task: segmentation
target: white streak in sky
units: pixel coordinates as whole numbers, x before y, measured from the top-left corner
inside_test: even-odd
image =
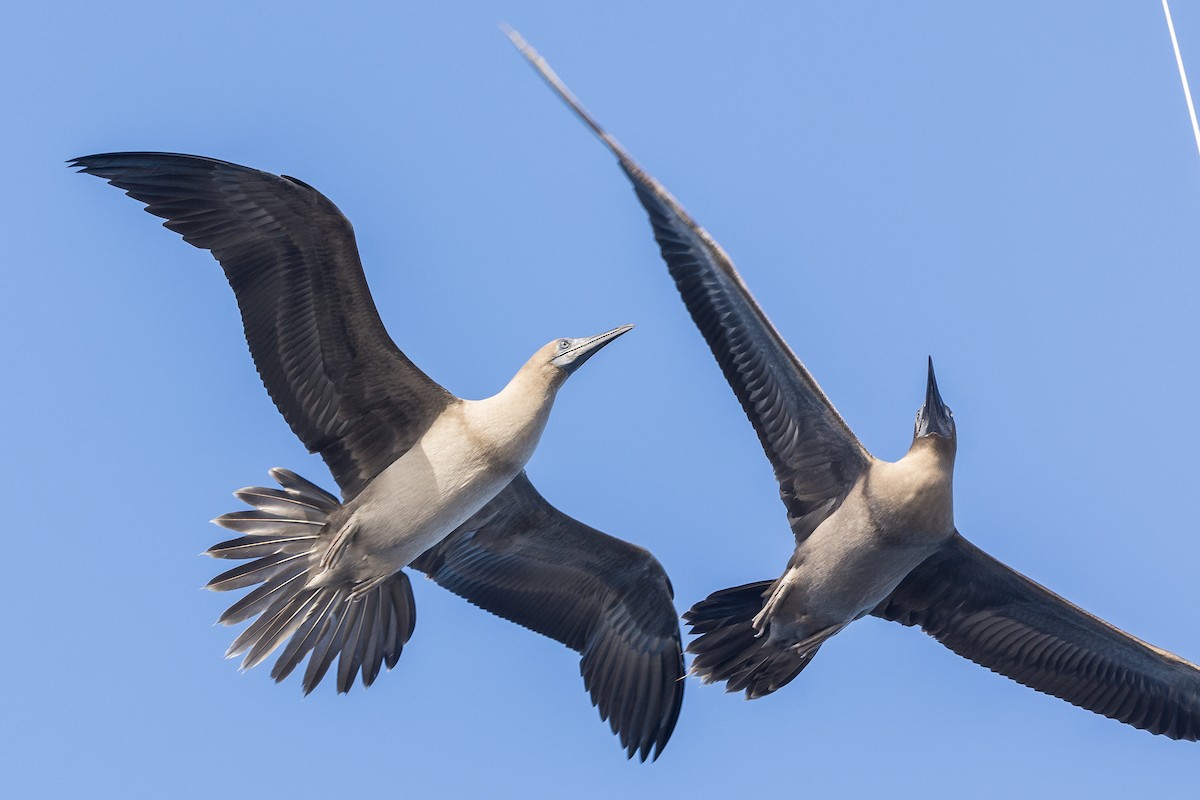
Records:
[[[1200,153],[1200,126],[1197,122],[1197,117],[1191,94],[1172,19],[1167,0],[1161,0],[1168,27],[1190,117],[1192,128],[1198,151]]]

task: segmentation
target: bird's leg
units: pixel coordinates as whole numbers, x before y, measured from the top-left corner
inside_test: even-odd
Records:
[[[786,597],[790,592],[796,580],[795,572],[790,569],[772,585],[770,593],[761,610],[752,620],[752,625],[756,637],[761,637],[769,628],[770,620],[782,606]]]
[[[847,624],[838,624],[823,628],[789,646],[789,648],[799,653],[804,653],[810,651],[814,651],[818,647],[826,640],[842,630]]]
[[[392,577],[392,573],[371,579],[358,584],[351,589],[348,600],[350,602],[355,602],[364,596],[383,582]]]
[[[318,562],[319,571],[327,571],[336,563],[357,531],[357,527],[352,519],[346,522],[333,536]]]

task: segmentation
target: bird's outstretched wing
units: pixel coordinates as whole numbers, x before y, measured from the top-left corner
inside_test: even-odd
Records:
[[[594,704],[618,736],[629,757],[657,757],[671,736],[681,707],[684,684],[679,626],[670,583],[660,563],[646,550],[586,526],[552,507],[521,474],[482,510],[443,541],[419,557],[413,564],[436,582],[479,607],[551,638],[582,654],[581,672]]]
[[[222,266],[238,301],[251,354],[268,392],[294,432],[311,452],[321,453],[348,501],[375,475],[410,448],[432,421],[455,398],[415,366],[392,342],[379,317],[365,281],[351,225],[334,204],[316,190],[297,180],[209,158],[165,153],[114,153],[75,158],[71,164],[124,190],[192,245],[209,250]]]
[[[1081,609],[989,556],[956,533],[942,548],[912,571],[872,614],[907,625],[916,625],[958,654],[1025,685],[1094,712],[1173,739],[1200,739],[1200,667],[1144,642]]]
[[[513,30],[507,35],[552,88],[615,155],[649,216],[657,242],[684,302],[755,429],[774,470],[796,539],[803,540],[842,500],[871,458],[814,380],[764,314],[724,251],[657,180],[643,170],[613,136],[600,127],[539,55]]]

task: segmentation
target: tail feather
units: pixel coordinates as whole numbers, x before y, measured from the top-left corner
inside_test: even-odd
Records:
[[[233,512],[216,518],[212,521],[219,526],[245,534],[274,535],[283,533],[293,534],[305,526],[312,527],[311,533],[318,533],[325,524],[325,518],[319,518],[313,520],[281,516],[261,509]]]
[[[219,543],[203,553],[215,558],[236,559],[250,559],[279,553],[298,554],[308,554],[318,538],[318,533],[308,534],[289,534],[269,536],[265,535],[249,535]],[[216,578],[208,587],[215,588]]]
[[[352,635],[343,648],[344,653],[347,647],[352,647],[353,653],[348,664],[345,654],[339,665],[339,686],[345,686],[344,692],[352,685],[357,671],[361,669],[363,686],[371,686],[378,674],[382,664],[382,615],[381,611],[382,595],[377,588],[367,593],[358,603],[360,612],[355,624]]]
[[[701,634],[686,649],[696,655],[690,670],[706,683],[725,682],[728,692],[744,691],[747,699],[754,699],[776,691],[797,676],[815,655],[821,644],[833,631],[823,632],[798,645],[788,645],[770,641],[768,635],[758,635],[753,622],[761,610],[774,582],[767,580],[722,590],[697,603],[683,616],[694,634]]]
[[[341,505],[339,499],[315,484],[284,468],[275,467],[269,470],[269,474],[290,494],[303,500],[309,504],[330,511]]]
[[[307,595],[299,579],[302,573],[293,578],[270,599],[268,607],[237,637],[227,650],[226,657],[230,658],[241,654],[260,640],[280,615],[284,614],[299,599],[302,604]],[[244,668],[249,668],[249,664],[243,664]]]
[[[307,558],[307,553],[291,554],[284,552],[276,552],[226,571],[213,578],[205,587],[218,591],[234,590],[262,583],[276,576],[291,566],[296,566],[297,562]]]
[[[353,684],[362,662],[362,633],[368,605],[365,599],[350,604],[346,610],[346,618],[343,624],[345,631],[342,641],[337,673],[337,687],[339,692],[347,692]]]
[[[301,624],[287,644],[272,669],[271,676],[276,682],[280,682],[289,676],[308,654],[312,651],[324,629],[323,625],[328,619],[332,609],[339,599],[337,593],[318,593],[315,609]]]
[[[229,607],[217,621],[221,624],[237,624],[260,614],[275,602],[281,599],[288,599],[303,587],[308,568],[304,561],[291,563],[260,586]]]
[[[249,487],[238,490],[234,495],[254,508],[224,515],[213,522],[244,535],[212,546],[205,554],[223,559],[253,559],[213,578],[206,588],[222,591],[258,586],[228,608],[218,621],[230,625],[256,617],[229,647],[228,657],[245,653],[242,668],[255,667],[282,646],[282,651],[271,671],[272,679],[283,681],[308,657],[303,683],[304,694],[310,693],[338,659],[337,691],[348,692],[361,670],[363,685],[371,686],[383,667],[394,668],[415,627],[415,607],[410,581],[401,571],[365,592],[353,593],[351,587],[310,587],[309,582],[313,554],[329,515],[339,507],[336,497],[288,470],[270,470],[283,489]]]
[[[373,591],[363,601],[366,605],[369,623],[364,625],[364,633],[366,637],[362,662],[362,681],[365,686],[370,686],[378,675],[382,665],[383,627],[385,623],[385,615],[381,593]]]
[[[242,669],[250,669],[263,661],[284,641],[291,636],[302,623],[317,599],[319,593],[313,590],[304,590],[284,604],[281,609],[270,617],[269,623],[256,635],[250,635],[250,627],[242,634],[252,645],[243,661]],[[260,617],[260,621],[269,617],[267,612]]]
[[[414,599],[410,581],[401,573],[402,580],[390,581],[379,588],[381,593],[385,592],[384,601],[390,600],[392,610],[392,623],[385,638],[384,655],[386,665],[389,669],[394,668],[401,654],[403,647],[415,630],[416,619]]]
[[[334,646],[341,641],[338,634],[345,619],[345,614],[329,614],[323,623],[303,678],[302,687],[305,695],[311,693],[327,672],[333,660],[341,650]],[[348,608],[345,598],[336,605],[341,608]]]
[[[286,490],[260,487],[247,487],[234,492],[235,497],[256,509],[281,517],[300,520],[323,520],[336,505],[331,507],[326,505],[323,499],[310,499],[290,493]]]

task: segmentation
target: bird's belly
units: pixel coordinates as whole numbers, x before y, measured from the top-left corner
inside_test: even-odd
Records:
[[[797,625],[796,635],[802,638],[824,627],[847,624],[869,612],[888,596],[907,574],[940,546],[940,540],[932,538],[908,539],[902,544],[867,529],[847,530],[831,526],[815,531],[799,548],[790,567],[781,580],[787,586],[776,613],[780,623],[789,620]]]
[[[824,628],[843,626],[876,608],[914,568],[938,549],[954,531],[950,479],[945,473],[901,461],[895,464],[878,463],[851,491],[841,506],[802,541],[770,599],[771,623],[780,636],[801,639]]]
[[[354,502],[356,507],[347,522],[354,530],[342,562],[350,580],[355,582],[389,574],[407,565],[419,555],[443,539],[485,505],[515,477],[523,465],[497,458],[476,439],[453,430],[430,432],[407,453],[383,471]]]

